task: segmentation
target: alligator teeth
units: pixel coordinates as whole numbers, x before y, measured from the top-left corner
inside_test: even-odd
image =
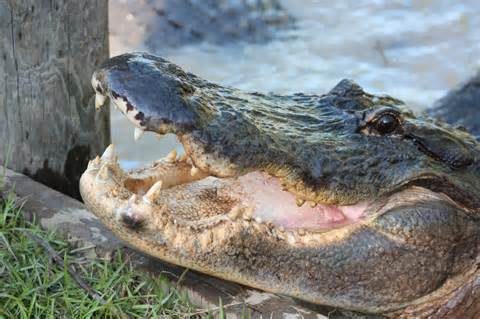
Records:
[[[234,206],[227,215],[230,220],[235,221],[239,216],[241,212],[241,208],[237,206]]]
[[[196,177],[200,172],[199,168],[198,168],[194,166],[192,166],[190,173],[192,177]]]
[[[162,186],[163,182],[161,181],[157,181],[154,185],[150,187],[150,188],[144,196],[144,200],[145,200],[149,203],[153,203],[159,196],[162,189]]]
[[[296,239],[294,235],[289,232],[288,234],[287,232],[287,242],[292,245],[294,245],[296,243]]]
[[[309,205],[311,208],[315,208],[317,205],[317,203],[315,202],[309,202]]]
[[[177,155],[177,151],[174,149],[165,157],[165,161],[170,163],[174,163],[176,160]]]
[[[99,170],[100,160],[99,156],[96,156],[96,158],[92,160],[90,160],[87,167],[87,171],[95,170]]]
[[[93,170],[97,168],[97,164],[92,160],[91,159],[88,163],[87,168],[87,170]]]
[[[182,162],[186,162],[188,158],[188,157],[185,153],[183,154],[179,157],[178,161]]]
[[[144,130],[141,129],[137,127],[135,127],[134,132],[134,140],[136,141],[140,139],[143,135],[144,134]]]
[[[108,162],[110,163],[115,162],[115,149],[113,144],[110,144],[106,149],[103,154],[101,158],[102,161]]]
[[[300,198],[297,198],[296,200],[296,204],[299,208],[300,207],[305,203],[305,200]]]
[[[136,194],[132,194],[130,198],[128,199],[128,203],[135,203],[137,201],[138,197],[138,195]]]
[[[244,215],[245,216],[243,216],[245,220],[248,220],[252,218],[254,210],[252,207],[247,207],[245,210]]]
[[[263,219],[260,217],[256,217],[255,220],[257,223],[262,224],[263,223]]]
[[[96,93],[95,98],[95,107],[97,111],[103,106],[106,100],[106,96],[103,95],[99,93]]]
[[[104,164],[100,169],[96,176],[96,180],[99,181],[105,181],[109,179],[113,176],[113,174],[108,165],[109,164]]]

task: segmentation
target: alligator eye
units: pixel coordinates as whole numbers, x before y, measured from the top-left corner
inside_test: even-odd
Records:
[[[390,113],[386,113],[386,114],[381,115],[374,121],[373,125],[376,130],[381,134],[387,134],[392,132],[396,130],[400,124],[398,119],[395,115]]]

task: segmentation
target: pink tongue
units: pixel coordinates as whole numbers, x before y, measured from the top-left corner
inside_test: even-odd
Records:
[[[355,205],[347,206],[321,205],[320,204],[313,208],[306,204],[301,207],[296,206],[296,199],[294,195],[288,192],[281,190],[281,185],[277,179],[266,174],[257,172],[253,172],[239,178],[239,181],[250,196],[250,198],[243,204],[254,207],[254,217],[259,217],[265,220],[271,221],[275,224],[289,228],[328,229],[356,222],[361,218],[368,204],[367,202],[362,202]]]

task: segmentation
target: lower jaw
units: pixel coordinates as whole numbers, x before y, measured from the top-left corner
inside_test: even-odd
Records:
[[[284,283],[281,276],[277,278],[269,267],[254,266],[256,258],[272,263],[276,254],[283,251],[286,258],[293,258],[300,247],[314,251],[348,237],[350,232],[362,223],[327,231],[306,231],[302,228],[288,228],[276,225],[271,221],[263,221],[253,215],[252,209],[242,206],[241,197],[246,192],[240,178],[225,179],[203,176],[201,172],[191,177],[191,166],[187,163],[180,161],[173,162],[169,159],[162,159],[154,167],[124,173],[115,161],[115,155],[108,158],[94,160],[82,177],[80,183],[81,192],[87,206],[120,238],[139,250],[168,262],[266,291],[285,294],[316,303],[331,304],[331,300],[319,298],[318,292],[311,291],[306,294],[294,287]],[[227,195],[236,200],[228,205],[229,211],[225,213],[225,207],[209,205],[208,209],[203,210],[199,205],[213,188],[217,186],[217,196]],[[152,189],[161,180],[165,181],[166,188],[157,193],[158,197],[152,199]],[[260,271],[264,274],[256,277],[251,271]],[[200,208],[201,219],[195,217]],[[181,179],[191,181],[176,184]],[[294,283],[296,277],[288,277]]]

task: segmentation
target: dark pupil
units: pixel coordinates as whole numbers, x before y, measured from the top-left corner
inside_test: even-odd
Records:
[[[396,117],[390,114],[384,114],[386,115],[382,115],[377,121],[376,124],[376,128],[379,133],[384,134],[390,133],[396,129],[398,121],[397,121]]]

